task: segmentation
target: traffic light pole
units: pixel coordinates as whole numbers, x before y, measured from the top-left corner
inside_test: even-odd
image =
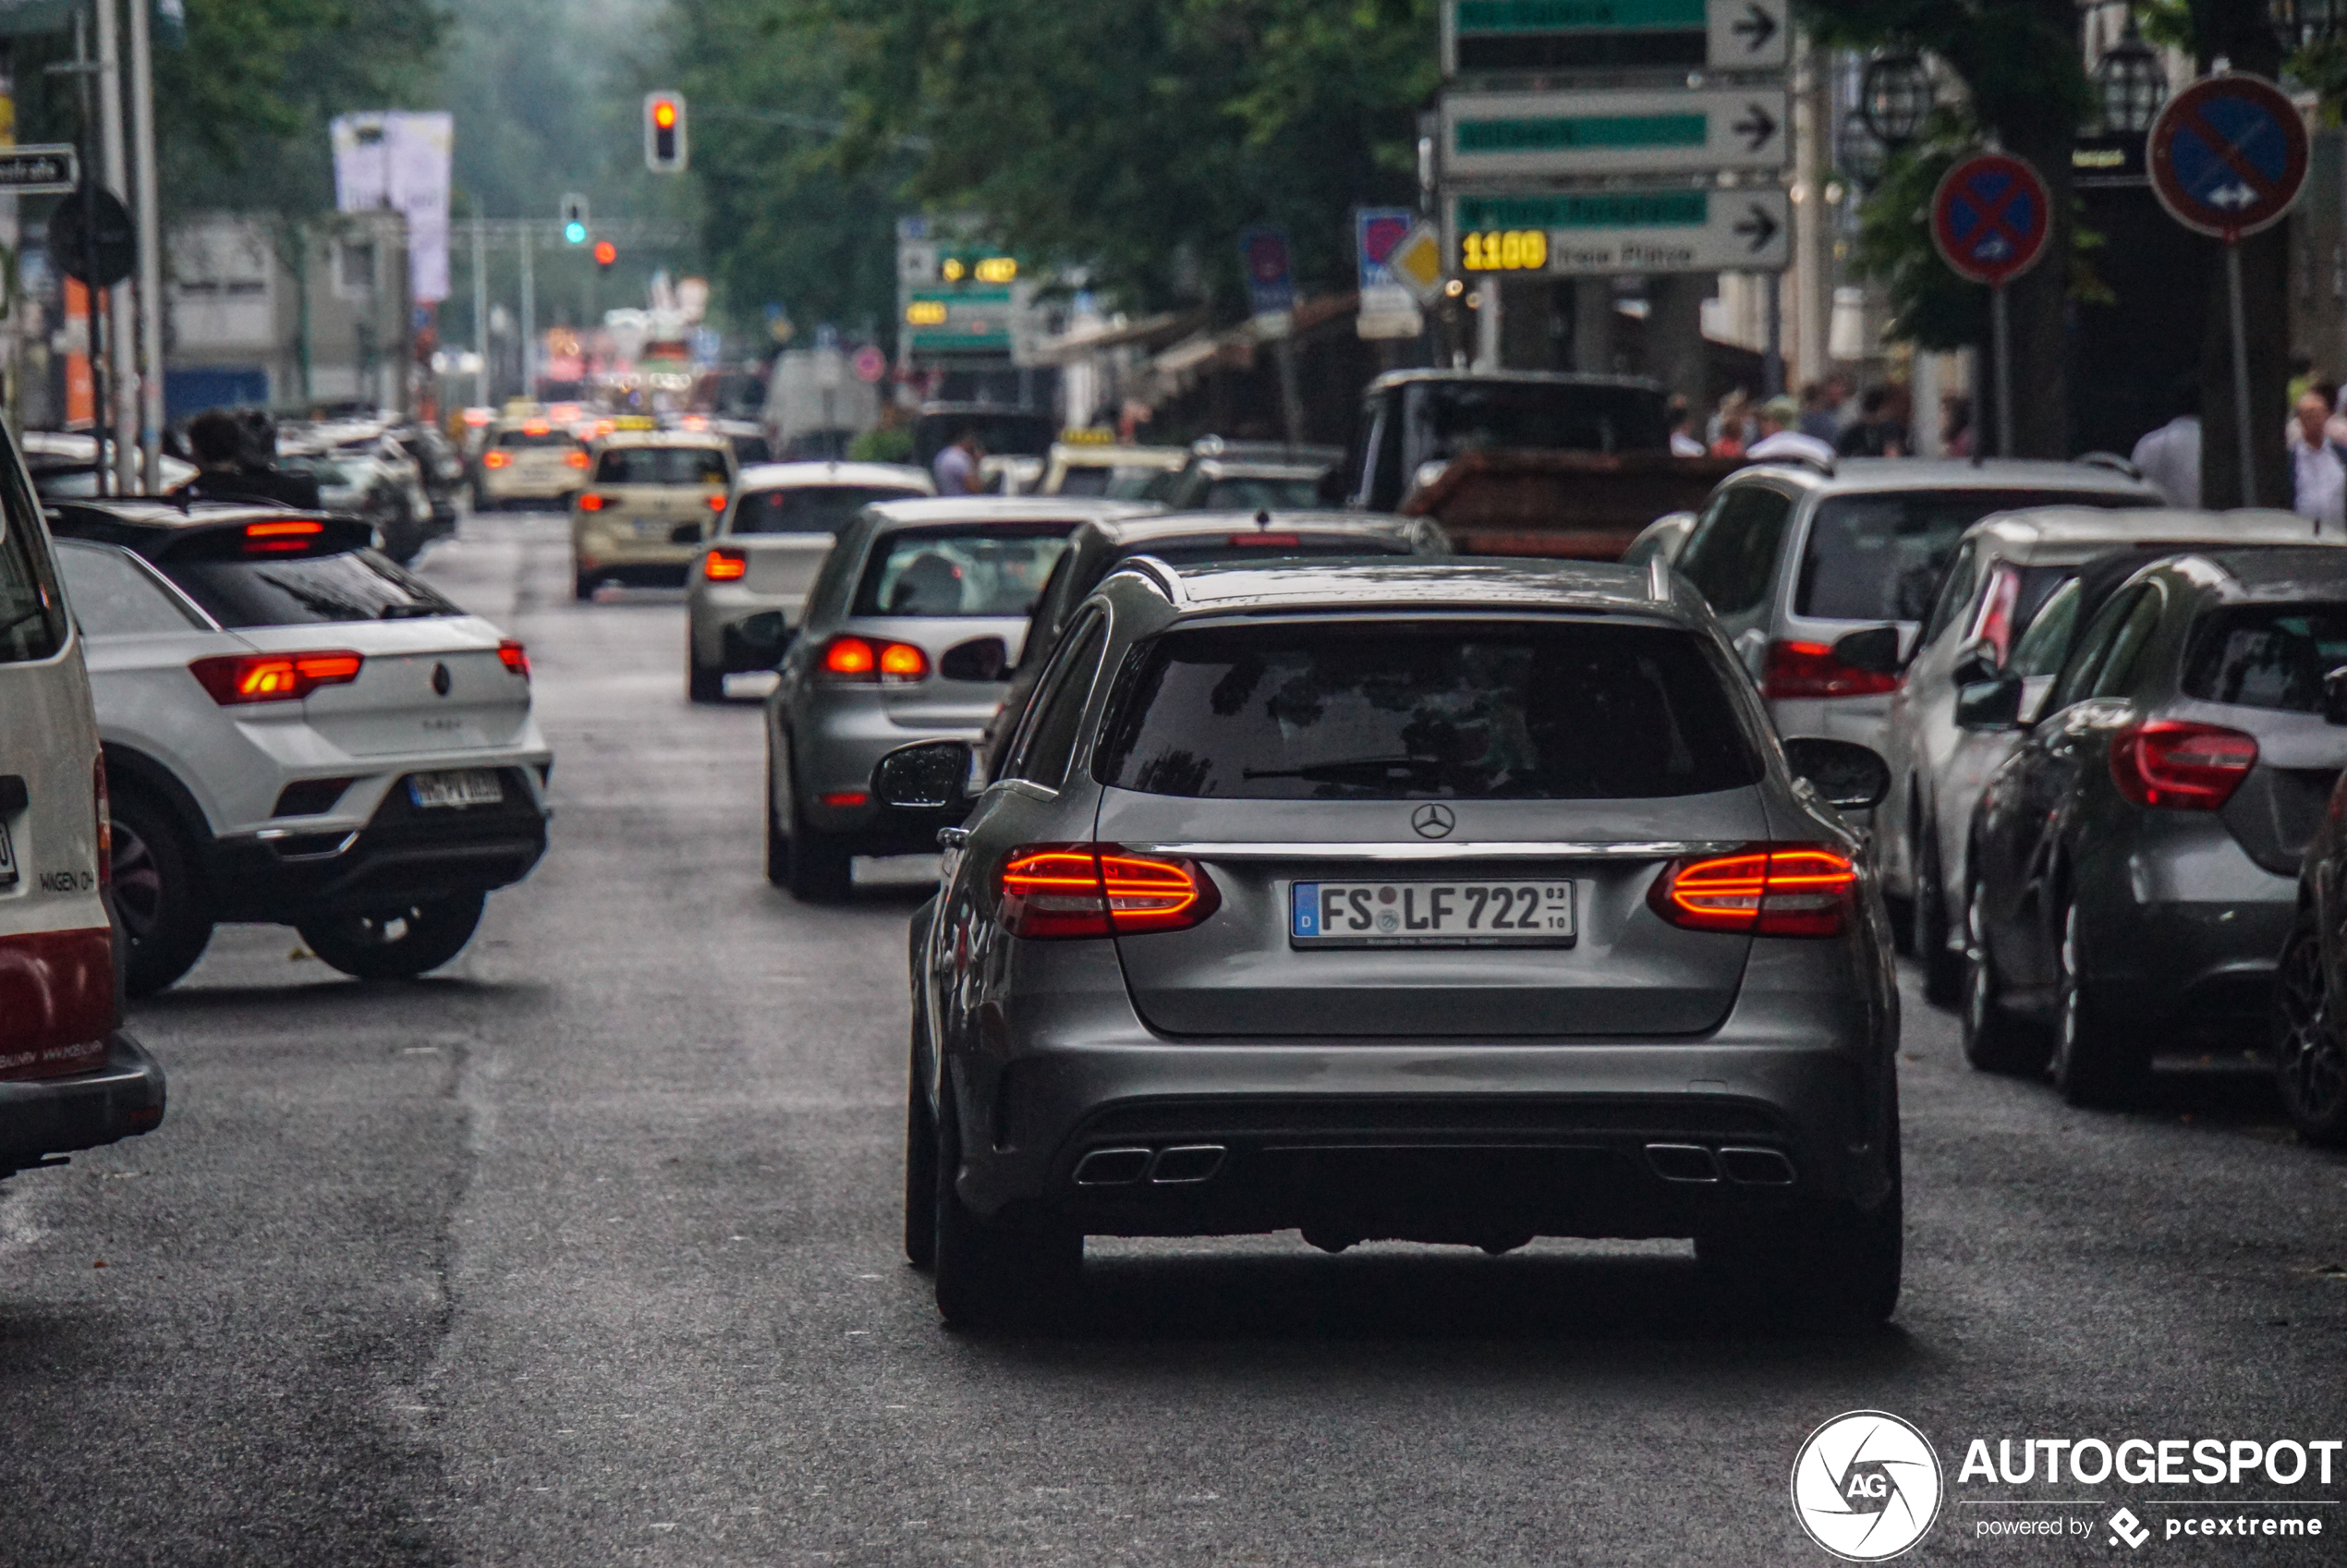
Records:
[[[485,226],[476,220],[471,237],[474,334],[477,367],[475,381],[475,406],[487,406],[490,401],[491,379],[486,269],[486,242]]]
[[[129,13],[135,201],[138,239],[139,346],[142,375],[140,384],[140,448],[142,491],[150,495],[162,493],[161,444],[165,414],[165,372],[163,349],[163,301],[151,14],[147,0],[130,0]]]
[[[109,422],[115,436],[113,457],[116,494],[136,493],[140,465],[132,434],[138,429],[140,401],[137,361],[137,330],[131,288],[117,284],[106,291],[109,320],[110,395]],[[120,0],[94,0],[103,188],[119,199],[128,194],[128,179],[120,57]]]
[[[526,225],[519,233],[521,334],[520,357],[522,382],[521,395],[526,399],[534,399],[536,391],[536,317],[532,236]]]

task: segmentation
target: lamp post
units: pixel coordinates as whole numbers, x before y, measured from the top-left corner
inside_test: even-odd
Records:
[[[2139,37],[2131,14],[2124,36],[2096,63],[2093,72],[2100,128],[2105,134],[2140,135],[2146,132],[2169,93],[2169,82],[2159,55]]]
[[[1858,113],[1866,128],[1884,147],[1894,149],[1910,144],[1920,135],[1935,104],[1935,91],[1928,67],[1913,52],[1879,56],[1867,64],[1861,79]]]

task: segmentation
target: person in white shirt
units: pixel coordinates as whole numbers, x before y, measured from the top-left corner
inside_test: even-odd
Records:
[[[2138,440],[2132,453],[2132,461],[2173,506],[2196,509],[2201,506],[2201,430],[2197,387],[2187,391],[2183,413]]]
[[[2347,462],[2327,429],[2332,411],[2329,399],[2320,388],[2310,388],[2297,402],[2288,434],[2293,478],[2293,511],[2314,523],[2317,533],[2347,532]]]
[[[1706,455],[1707,449],[1703,442],[1692,433],[1691,428],[1693,417],[1691,406],[1684,395],[1672,395],[1667,405],[1670,446],[1673,456],[1701,456]]]
[[[984,451],[974,427],[965,427],[956,432],[954,442],[940,451],[932,464],[933,475],[940,495],[957,495],[979,492],[982,488],[980,463]]]
[[[1745,454],[1751,461],[1763,462],[1773,459],[1813,460],[1830,468],[1835,464],[1834,448],[1822,440],[1800,432],[1796,428],[1802,415],[1798,403],[1789,395],[1781,395],[1763,403],[1757,412],[1760,436]]]

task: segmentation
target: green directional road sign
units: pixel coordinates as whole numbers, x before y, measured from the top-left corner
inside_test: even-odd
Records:
[[[1604,90],[1552,92],[1451,92],[1442,99],[1441,169],[1445,180],[1781,169],[1790,161],[1790,99],[1781,84],[1751,89]]]
[[[1446,202],[1449,268],[1459,273],[1525,273],[1561,276],[1727,271],[1775,272],[1790,262],[1790,209],[1786,190],[1772,186],[1741,188],[1675,188],[1453,193]]]
[[[1443,7],[1443,62],[1446,76],[1525,74],[1558,70],[1661,68],[1775,71],[1789,61],[1789,0],[1447,0]]]

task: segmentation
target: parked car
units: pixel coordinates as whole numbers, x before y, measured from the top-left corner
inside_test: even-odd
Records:
[[[804,900],[836,901],[849,893],[853,856],[934,851],[936,821],[881,808],[869,793],[870,770],[882,754],[907,740],[942,736],[975,741],[1000,701],[1029,616],[1069,534],[1084,521],[1120,510],[1120,504],[1032,497],[944,497],[867,505],[840,535],[808,593],[803,626],[782,661],[780,681],[767,703],[767,876]]]
[[[473,478],[473,510],[480,512],[517,505],[566,505],[586,481],[590,460],[586,445],[569,429],[541,414],[499,420],[489,432],[475,465]]]
[[[1333,469],[1342,454],[1330,448],[1324,457],[1314,455],[1279,458],[1195,455],[1181,470],[1158,477],[1144,487],[1144,495],[1177,511],[1260,512],[1306,510],[1320,504],[1321,482]]]
[[[1937,594],[1959,539],[1982,516],[2049,504],[2120,507],[2162,506],[2160,494],[2131,472],[2085,463],[1853,458],[1831,465],[1762,464],[1738,470],[1714,491],[1672,561],[1711,604],[1760,689],[1782,735],[1839,737],[1880,752],[1898,670]]]
[[[1974,814],[1964,900],[1968,956],[1964,1036],[1967,1058],[1985,1069],[2032,1071],[2051,1061],[2056,1084],[2074,1104],[2122,1102],[2141,1087],[2160,1045],[2262,1031],[2271,1004],[2273,971],[2297,917],[2300,864],[2347,757],[2347,730],[2326,723],[2320,704],[2327,673],[2347,662],[2347,552],[2307,546],[2185,554],[2146,566],[2110,597],[2077,639],[2035,721],[2022,720],[2023,677],[2012,671],[1959,695],[1956,721],[1970,728],[2019,730],[2014,753],[1989,780]]]
[[[899,465],[824,462],[757,465],[740,469],[736,493],[710,548],[692,565],[687,579],[687,699],[698,703],[720,700],[725,674],[772,668],[803,616],[807,593],[836,536],[866,504],[934,494],[934,483],[924,470]]]
[[[576,597],[584,602],[603,581],[682,586],[701,553],[702,543],[727,507],[736,470],[728,441],[712,433],[620,428],[599,440],[591,449],[590,483],[571,498],[570,521]]]
[[[1077,612],[992,783],[968,803],[969,746],[959,739],[899,748],[876,768],[870,788],[897,809],[968,809],[946,841],[939,895],[914,920],[905,1239],[949,1320],[986,1322],[1037,1309],[1075,1285],[1085,1234],[1195,1235],[1296,1229],[1328,1251],[1382,1237],[1507,1250],[1542,1234],[1694,1237],[1701,1261],[1745,1286],[1861,1320],[1891,1311],[1902,1256],[1895,994],[1887,929],[1854,832],[1828,799],[1862,807],[1880,794],[1879,760],[1839,742],[1795,743],[1827,794],[1803,787],[1709,610],[1668,572],[1578,565],[1427,561],[1176,568],[1145,558],[1109,577]]]
[[[2098,585],[2105,593],[2153,555],[2198,547],[2304,542],[2311,532],[2305,519],[2282,512],[2088,509],[2071,506],[1992,515],[1966,530],[1891,698],[1883,740],[1893,785],[1877,822],[1875,842],[1887,901],[1923,966],[1927,998],[1949,1005],[1962,995],[1964,942],[1961,922],[1949,918],[1949,890],[1964,886],[1967,832],[1979,788],[2011,751],[2012,732],[1964,730],[1954,723],[1955,696],[1962,686],[1993,678],[2006,668],[2014,645],[2058,590],[2092,560],[2119,557]],[[2067,651],[2067,630],[2056,640],[2049,633],[2031,647],[2031,699],[2041,696]],[[2080,605],[2066,600],[2053,625],[2075,630]]]
[[[96,457],[96,438],[86,433],[29,431],[20,437],[20,451],[36,492],[42,500],[92,496],[97,493]],[[166,492],[184,483],[196,473],[196,466],[168,452],[160,454],[161,488]]]
[[[392,428],[391,437],[416,465],[428,500],[433,538],[454,532],[457,517],[456,498],[466,489],[468,470],[465,458],[441,431],[428,421],[418,420]]]
[[[381,450],[388,438],[356,445],[334,446],[313,444],[298,432],[287,432],[278,454],[278,467],[312,476],[318,482],[320,504],[322,509],[367,522],[383,553],[402,565],[412,562],[426,541],[431,508],[412,465],[402,453],[395,462]]]
[[[1098,517],[1077,528],[1052,574],[1028,624],[1000,711],[989,723],[979,750],[989,777],[1001,744],[1016,727],[1044,666],[1074,613],[1107,575],[1137,555],[1147,554],[1179,566],[1364,556],[1444,556],[1451,551],[1440,527],[1427,519],[1335,512],[1259,513],[1252,522],[1236,521],[1227,514],[1147,514]]]
[[[1161,473],[1181,468],[1191,457],[1187,448],[1085,442],[1057,442],[1052,445],[1038,493],[1139,500],[1150,481]]]
[[[133,996],[170,986],[198,960],[218,921],[289,923],[325,963],[364,979],[416,976],[452,959],[473,935],[488,893],[527,876],[545,848],[550,752],[533,720],[526,650],[370,548],[363,524],[253,505],[131,502],[67,504],[55,511],[58,564],[88,653],[114,814],[113,872]]]
[[[163,1070],[122,1026],[116,933],[110,918],[107,789],[80,638],[68,614],[40,508],[0,435],[0,1176],[40,1165],[55,1157],[152,1131],[164,1118],[167,1089]]]

